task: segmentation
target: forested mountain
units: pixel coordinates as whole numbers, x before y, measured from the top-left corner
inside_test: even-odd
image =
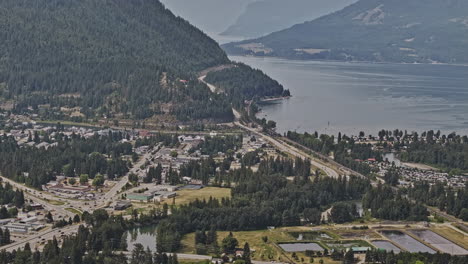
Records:
[[[0,51],[0,97],[6,101],[14,101],[13,112],[35,111],[47,118],[63,119],[56,111],[66,108],[75,110],[75,115],[86,119],[103,117],[110,118],[121,115],[140,119],[150,117],[155,114],[170,114],[181,120],[206,119],[232,119],[232,114],[229,98],[211,93],[206,85],[198,83],[197,73],[209,67],[231,63],[226,55],[216,42],[181,18],[175,16],[158,1],[154,0],[127,1],[123,0],[6,0],[0,2]]]
[[[247,37],[258,37],[280,30],[285,29],[299,23],[312,20],[339,10],[357,1],[358,0],[291,0],[287,1],[281,0],[261,0],[249,4],[246,9],[234,24],[230,25],[221,35],[227,35]]]
[[[257,39],[224,45],[225,50],[232,54],[250,54],[264,56],[276,56],[303,59],[321,59],[396,62],[418,62],[429,63],[434,62],[457,63],[468,63],[468,51],[466,47],[468,43],[468,1],[462,0],[361,0],[356,3],[332,14]]]

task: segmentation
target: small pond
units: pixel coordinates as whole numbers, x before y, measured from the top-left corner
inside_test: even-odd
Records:
[[[125,234],[127,243],[127,249],[128,251],[132,251],[134,249],[134,245],[138,243],[142,244],[146,250],[147,246],[152,252],[156,252],[156,232],[157,226],[153,225],[151,226],[136,228],[130,230]]]

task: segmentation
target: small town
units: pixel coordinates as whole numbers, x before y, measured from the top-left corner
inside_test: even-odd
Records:
[[[13,0],[1,0],[0,5],[0,264],[468,264],[468,0]]]
[[[157,210],[167,210],[175,206],[208,199],[228,199],[231,195],[230,183],[216,178],[207,178],[187,173],[207,161],[226,165],[213,167],[213,175],[220,175],[221,170],[237,171],[247,165],[251,171],[258,171],[261,161],[276,160],[281,157],[300,155],[301,151],[291,147],[287,150],[276,142],[250,128],[236,134],[229,131],[212,131],[208,133],[172,134],[164,135],[146,130],[138,130],[52,125],[44,125],[33,122],[9,123],[0,133],[15,140],[20,148],[33,148],[45,151],[60,147],[59,142],[65,137],[87,140],[113,138],[117,144],[129,148],[120,158],[127,163],[128,169],[120,180],[98,172],[93,178],[86,174],[67,176],[66,166],[38,190],[22,186],[6,178],[1,178],[8,188],[16,187],[24,192],[24,204],[19,207],[9,203],[4,207],[9,217],[0,219],[0,230],[8,230],[10,245],[27,242],[36,249],[43,249],[48,239],[55,237],[60,243],[69,234],[76,231],[76,226],[89,211],[104,209],[109,215],[120,216],[130,221],[137,215],[142,215]],[[271,226],[264,237],[275,237],[275,243],[281,250],[268,256],[278,261],[289,262],[306,258],[340,258],[342,252],[353,252],[354,257],[362,259],[375,247],[395,252],[413,250],[400,243],[398,239],[415,239],[414,244],[418,243],[429,252],[439,249],[428,239],[445,240],[444,235],[454,236],[447,226],[428,222],[413,222],[402,228],[400,223],[365,221],[360,223],[308,228],[307,227],[282,229]],[[439,183],[454,189],[464,189],[467,175],[454,175],[431,168],[403,163],[392,154],[376,158],[354,159],[359,163],[367,164],[380,181],[384,181],[387,174],[396,168],[399,174],[398,183],[402,188],[423,182],[432,185]],[[242,257],[245,249],[233,247],[232,255],[229,250],[212,259],[213,263],[231,262]],[[312,162],[312,168],[318,176],[331,173],[330,166]],[[369,137],[369,141],[353,137],[360,144],[368,144],[377,151],[382,151],[378,139]],[[328,222],[332,217],[329,209],[322,213],[321,221]],[[252,256],[265,256],[261,247],[252,249]],[[457,245],[452,254],[466,254],[466,250]],[[194,251],[185,250],[180,254],[205,253],[201,248]],[[223,149],[218,149],[212,144],[221,142]],[[360,212],[362,219],[368,217],[367,213]],[[29,175],[25,172],[22,176],[27,179]],[[335,170],[343,173],[343,167]]]

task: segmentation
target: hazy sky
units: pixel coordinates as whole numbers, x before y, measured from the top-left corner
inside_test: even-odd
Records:
[[[247,4],[255,0],[161,0],[172,12],[186,19],[199,28],[208,33],[219,33],[225,30],[228,26],[232,25],[244,10]]]

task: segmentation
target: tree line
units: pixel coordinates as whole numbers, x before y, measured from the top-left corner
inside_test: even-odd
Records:
[[[0,179],[0,205],[4,205],[13,204],[18,208],[22,208],[23,207],[25,203],[24,192],[20,190],[14,190],[12,186],[8,183],[3,184]]]
[[[242,135],[226,135],[224,136],[206,136],[202,142],[190,150],[192,153],[197,150],[201,150],[200,151],[202,155],[217,155],[219,152],[228,154],[241,148],[242,146],[243,139]]]
[[[415,253],[403,252],[396,254],[393,252],[387,252],[384,250],[371,250],[366,253],[365,259],[365,263],[373,264],[375,263],[396,264],[400,263],[411,264],[460,264],[468,262],[468,256],[453,256],[449,254],[441,253],[430,254],[428,253]]]
[[[426,182],[416,182],[413,187],[407,189],[408,196],[415,200],[428,205],[437,207],[439,209],[464,220],[464,221],[468,221],[468,185],[465,185],[465,188],[458,189],[454,189],[450,187],[446,187],[444,184],[439,182],[433,185]]]
[[[9,229],[4,229],[0,228],[0,246],[6,245],[11,243],[11,237]]]
[[[315,151],[327,156],[332,152],[334,155],[334,160],[342,165],[360,173],[364,175],[368,175],[372,172],[372,168],[368,164],[361,162],[373,158],[378,161],[382,161],[382,153],[373,149],[371,144],[364,144],[356,143],[354,139],[340,133],[335,141],[335,137],[323,134],[319,136],[317,132],[310,134],[306,132],[302,134],[296,132],[288,131],[285,136],[289,139]]]
[[[343,178],[336,179],[325,177],[312,177],[300,175],[296,175],[294,181],[288,181],[284,175],[278,173],[274,174],[266,174],[262,171],[253,172],[249,169],[243,168],[229,173],[231,178],[235,185],[232,189],[232,198],[228,199],[224,198],[220,200],[212,199],[202,201],[198,200],[171,210],[172,214],[166,219],[161,221],[158,227],[157,243],[162,251],[174,251],[180,247],[180,240],[183,235],[192,232],[206,230],[250,230],[263,229],[269,226],[292,226],[301,224],[301,217],[306,216],[305,221],[320,219],[321,210],[338,201],[348,201],[361,198],[364,193],[370,188],[370,181],[353,177],[349,179]]]
[[[406,150],[401,152],[400,159],[403,161],[428,164],[431,165],[449,170],[454,169],[464,170],[464,171],[468,170],[468,136],[461,136],[454,133],[447,135],[440,135],[440,132],[429,131],[430,132],[423,132],[419,138],[417,134],[413,134],[411,141],[402,139],[403,143],[399,144],[403,146],[407,146]]]
[[[428,219],[429,213],[426,207],[420,202],[414,202],[405,197],[403,193],[394,190],[389,186],[380,184],[375,188],[371,189],[363,196],[363,208],[369,209],[372,216],[376,218],[397,221],[405,220],[410,221],[427,221]]]
[[[54,179],[58,175],[62,174],[68,177],[75,177],[86,173],[92,179],[99,174],[106,175],[111,179],[123,176],[128,171],[130,164],[121,158],[122,155],[131,155],[133,152],[131,143],[121,143],[114,138],[107,136],[100,136],[96,134],[89,138],[74,134],[69,137],[60,133],[56,137],[56,145],[52,145],[47,148],[40,148],[28,146],[20,146],[12,136],[6,136],[0,137],[0,171],[3,176],[35,188],[39,188],[44,184]]]

